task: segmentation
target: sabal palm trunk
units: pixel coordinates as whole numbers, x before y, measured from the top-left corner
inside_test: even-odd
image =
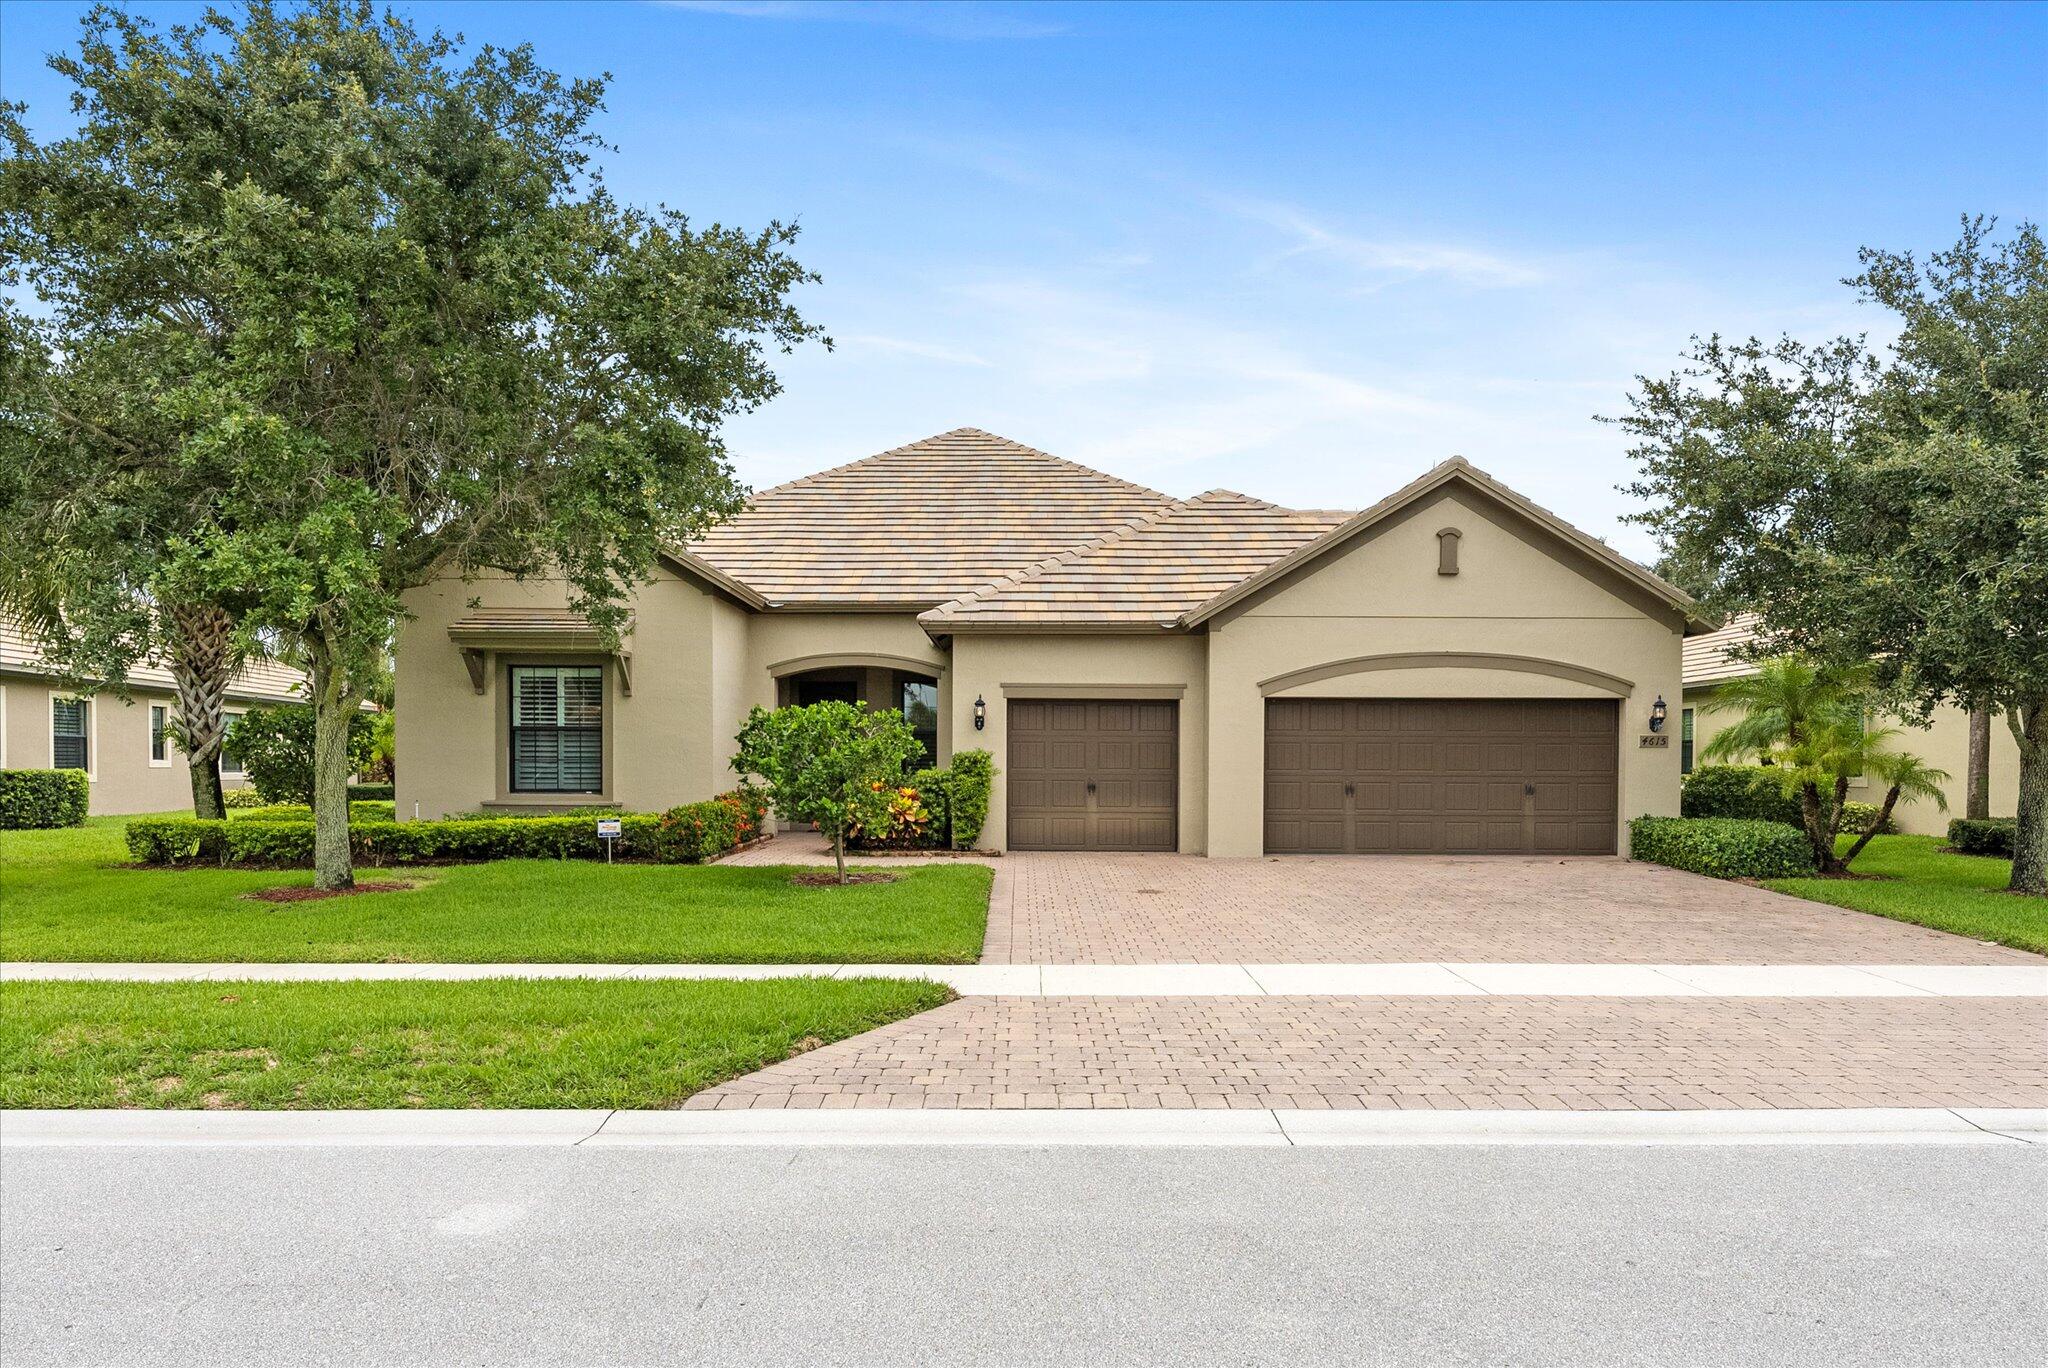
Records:
[[[233,616],[219,607],[202,604],[177,604],[166,608],[170,664],[178,702],[178,727],[190,774],[195,817],[219,820],[226,816],[219,762],[226,725],[224,702],[235,664]]]

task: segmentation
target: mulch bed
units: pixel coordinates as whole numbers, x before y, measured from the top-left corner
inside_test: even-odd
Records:
[[[363,894],[409,891],[416,886],[406,882],[364,882],[345,889],[321,889],[311,886],[290,886],[258,890],[243,895],[244,898],[273,903],[292,903]]]
[[[836,871],[828,871],[797,873],[792,876],[791,881],[795,885],[809,887],[830,886],[835,887],[841,885]],[[897,881],[899,876],[893,873],[874,871],[850,871],[847,877],[848,884],[875,883],[888,883]]]

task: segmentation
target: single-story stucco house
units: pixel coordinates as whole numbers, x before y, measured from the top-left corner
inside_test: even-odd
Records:
[[[1711,627],[1683,592],[1456,458],[1362,512],[1287,509],[1224,490],[1179,500],[979,430],[961,428],[759,493],[739,515],[665,555],[617,652],[605,652],[557,583],[499,578],[441,581],[411,593],[397,649],[400,816],[607,804],[652,811],[732,786],[732,740],[750,708],[840,698],[903,711],[941,762],[957,748],[986,748],[1000,767],[982,844],[995,848],[1161,850],[1226,856],[1357,851],[1617,853],[1631,816],[1678,812],[1681,640]]]
[[[0,615],[0,769],[68,768],[85,770],[90,782],[89,811],[95,815],[120,815],[189,809],[192,802],[190,771],[166,729],[177,708],[170,669],[151,660],[131,670],[125,700],[88,682],[82,685],[63,682],[15,621]],[[257,705],[305,701],[303,672],[276,661],[257,658],[242,668],[225,693],[230,720]],[[243,776],[233,753],[222,754],[222,781],[229,790],[245,786]]]
[[[1718,630],[1690,637],[1683,646],[1683,708],[1679,725],[1682,767],[1689,774],[1713,737],[1737,719],[1738,713],[1711,707],[1718,689],[1729,680],[1754,673],[1754,664],[1742,652],[1757,640],[1756,619],[1753,614],[1737,614]],[[1951,776],[1943,788],[1948,807],[1946,812],[1931,801],[1901,801],[1893,816],[1898,829],[1909,834],[1944,835],[1950,817],[1965,814],[1969,739],[1969,715],[1957,707],[1937,707],[1925,728],[1887,718],[1903,732],[1891,746],[1909,752]],[[2018,808],[2018,748],[2002,715],[1991,720],[1989,778],[1991,814],[2011,816]],[[1857,801],[1880,802],[1884,794],[1862,779],[1851,780],[1851,797]]]

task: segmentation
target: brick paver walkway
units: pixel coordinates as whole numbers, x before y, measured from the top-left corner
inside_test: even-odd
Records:
[[[1618,859],[1396,856],[1214,860],[1192,856],[1023,853],[991,860],[995,879],[982,962],[1027,964],[1487,962],[1536,963],[1937,964],[2041,963],[2035,955],[1746,886]],[[743,863],[808,863],[831,858],[816,837],[787,834],[739,856]]]
[[[1783,1107],[2048,1106],[2048,1004],[2039,999],[1640,999],[1439,997],[1406,999],[1220,998],[967,999],[765,1069],[689,1099],[689,1107],[1149,1107],[1673,1109]]]

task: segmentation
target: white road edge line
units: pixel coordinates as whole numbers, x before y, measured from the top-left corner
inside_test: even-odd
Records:
[[[997,1111],[972,1109],[804,1111],[585,1110],[228,1112],[0,1110],[0,1148],[319,1147],[455,1147],[500,1146],[614,1147],[991,1145],[1004,1146],[1236,1146],[1601,1145],[1605,1146],[1951,1144],[2040,1146],[2048,1142],[2048,1109],[1927,1108],[1685,1111],[1671,1112],[1193,1110],[1189,1111]]]

